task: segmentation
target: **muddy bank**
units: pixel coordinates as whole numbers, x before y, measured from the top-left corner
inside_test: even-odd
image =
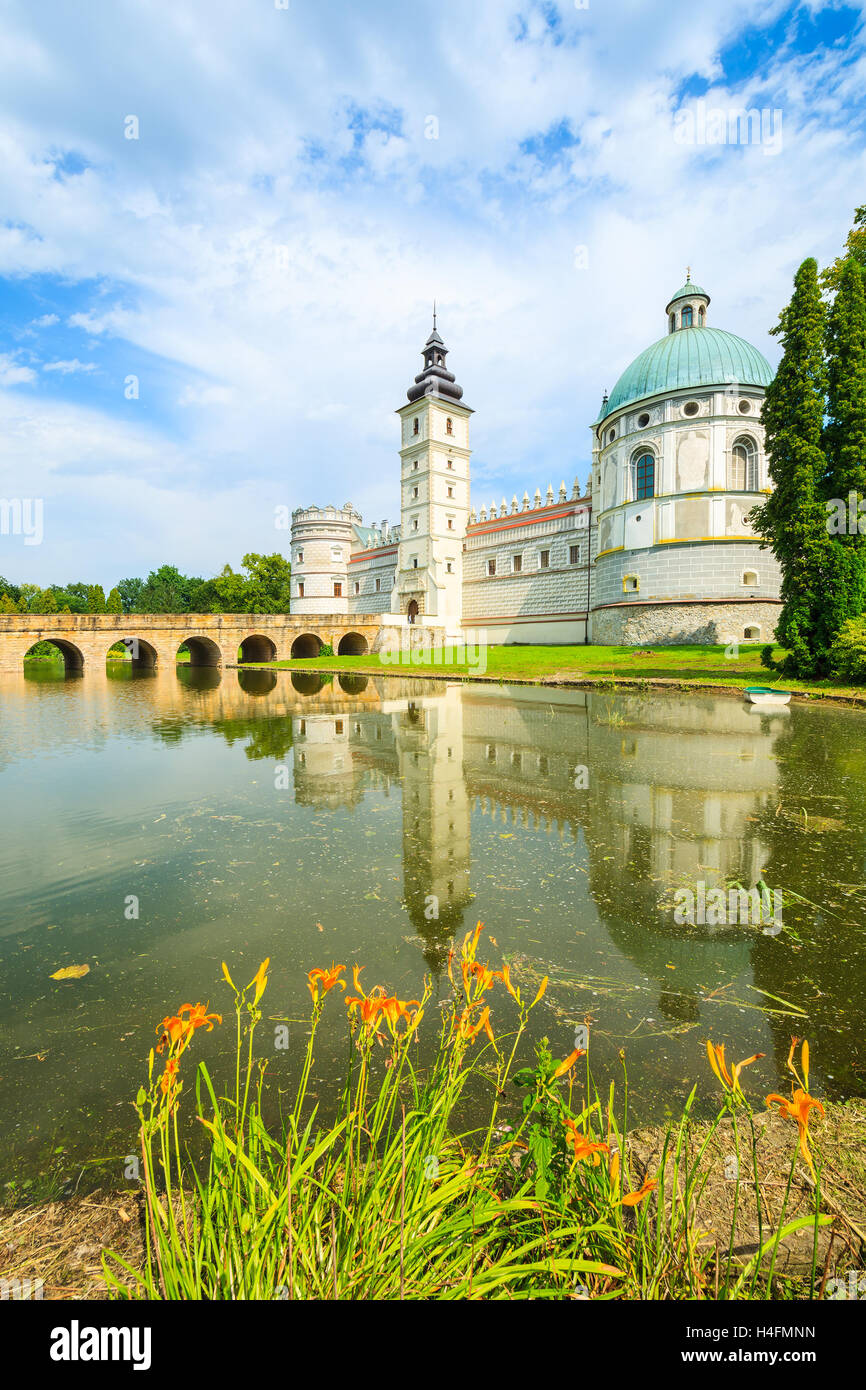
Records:
[[[97,1191],[86,1196],[0,1212],[0,1281],[42,1281],[43,1299],[106,1299],[109,1295],[102,1267],[102,1250],[111,1250],[135,1269],[141,1269],[145,1256],[144,1207],[141,1190],[127,1189],[121,1192]],[[856,1100],[843,1105],[827,1105],[826,1121],[814,1123],[811,1146],[822,1176],[822,1211],[835,1219],[818,1233],[818,1282],[866,1267],[866,1101]],[[731,1161],[736,1151],[732,1128],[726,1121],[708,1143],[699,1171],[706,1176],[692,1207],[691,1224],[704,1245],[718,1246],[722,1262],[727,1257],[736,1188]],[[755,1114],[763,1239],[774,1229],[784,1200],[797,1126],[775,1114]],[[757,1250],[758,1220],[748,1125],[740,1121],[740,1181],[732,1258],[745,1264]],[[665,1132],[657,1127],[635,1130],[627,1140],[633,1184],[658,1172]],[[813,1253],[813,1229],[789,1235],[779,1246],[775,1269],[780,1276],[794,1279],[809,1272]],[[798,1159],[787,1205],[786,1221],[814,1213],[814,1186],[806,1165]],[[708,1126],[696,1125],[689,1131],[689,1155],[693,1162],[706,1138]],[[673,1167],[670,1156],[665,1169],[669,1206]]]

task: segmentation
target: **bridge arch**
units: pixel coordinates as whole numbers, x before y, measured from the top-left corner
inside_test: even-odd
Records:
[[[185,638],[181,646],[186,646],[189,653],[189,665],[197,667],[216,667],[222,664],[222,652],[218,644],[211,638],[201,635],[192,635]],[[175,659],[177,663],[180,653],[180,647]]]
[[[277,652],[275,643],[268,636],[258,633],[247,635],[240,643],[239,661],[257,663],[275,661]]]
[[[70,641],[52,635],[51,637],[40,638],[31,644],[24,653],[24,658],[28,657],[33,652],[34,648],[45,642],[60,653],[67,674],[82,672],[84,667],[84,655],[80,648]]]
[[[337,654],[341,656],[346,655],[362,655],[368,652],[368,643],[363,634],[356,632],[347,632],[339,641]]]
[[[132,670],[147,670],[154,669],[157,664],[157,650],[149,641],[134,635],[118,639],[106,649],[105,657],[106,663],[114,648],[124,648],[121,659],[131,659]]]
[[[315,633],[302,633],[292,642],[291,653],[292,659],[309,659],[319,656],[323,644],[320,638]]]

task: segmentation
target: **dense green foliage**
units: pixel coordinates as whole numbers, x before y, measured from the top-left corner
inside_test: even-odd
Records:
[[[45,589],[33,584],[16,585],[0,577],[0,613],[54,614],[58,612],[79,613],[227,613],[231,612],[280,613],[289,612],[291,565],[283,556],[249,553],[243,556],[242,571],[235,571],[227,564],[216,577],[208,579],[183,575],[174,565],[164,565],[144,578],[121,579],[106,598],[102,586],[79,583],[52,585]]]
[[[755,525],[780,562],[782,573],[782,609],[775,635],[787,652],[778,669],[788,676],[821,677],[830,673],[829,650],[843,623],[862,607],[862,589],[858,577],[859,550],[830,532],[826,502],[840,478],[854,473],[846,434],[859,409],[857,391],[848,392],[841,379],[847,364],[856,359],[856,274],[845,277],[846,291],[840,290],[829,321],[821,295],[816,261],[809,257],[795,275],[793,296],[773,332],[782,339],[783,355],[772,384],[768,388],[762,412],[770,474],[775,489],[752,514]],[[836,414],[824,431],[831,383]],[[832,361],[828,366],[827,349],[832,348]]]
[[[827,466],[824,485],[824,496],[830,529],[844,558],[844,580],[840,598],[846,609],[846,617],[858,616],[866,607],[866,535],[860,534],[860,518],[866,531],[866,515],[857,512],[859,500],[866,497],[866,296],[862,271],[852,256],[841,264],[837,293],[828,315],[827,338],[828,390],[824,444]]]
[[[861,617],[851,619],[844,624],[830,651],[830,664],[835,675],[854,684],[866,684],[866,618]]]

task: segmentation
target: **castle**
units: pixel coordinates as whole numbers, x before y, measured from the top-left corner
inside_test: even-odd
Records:
[[[565,484],[475,509],[470,496],[470,408],[445,360],[448,352],[435,324],[423,350],[423,367],[397,411],[401,427],[400,525],[366,526],[352,505],[297,508],[291,516],[292,612],[298,614],[378,615],[390,629],[416,625],[445,639],[483,630],[490,644],[631,644],[769,642],[779,615],[781,576],[773,554],[761,548],[746,516],[769,489],[760,411],[773,372],[762,354],[742,338],[708,325],[710,296],[688,277],[666,305],[666,334],[637,356],[605,398],[592,428],[592,467],[586,490]]]

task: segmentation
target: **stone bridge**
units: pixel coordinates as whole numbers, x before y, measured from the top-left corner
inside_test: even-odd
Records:
[[[38,642],[49,641],[61,651],[68,670],[104,670],[108,652],[118,641],[125,644],[135,667],[175,667],[180,647],[186,644],[191,665],[224,667],[317,656],[325,643],[338,655],[355,655],[379,649],[386,629],[394,620],[388,615],[305,615],[232,613],[228,614],[110,614],[0,615],[0,671],[21,671],[26,653]]]

